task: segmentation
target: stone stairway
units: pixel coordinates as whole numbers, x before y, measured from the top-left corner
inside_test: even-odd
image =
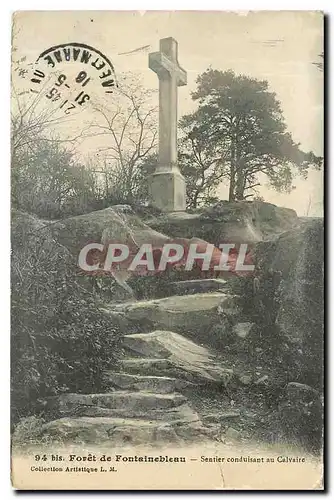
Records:
[[[226,293],[226,283],[222,280],[192,280],[194,281],[171,283],[174,295],[163,299],[142,301],[107,306],[103,311],[115,318],[115,314],[130,325],[147,322],[154,327],[153,331],[124,335],[124,356],[117,371],[107,371],[105,375],[108,391],[103,394],[66,394],[59,396],[54,404],[60,418],[44,425],[42,431],[49,441],[60,442],[121,445],[126,443],[134,445],[140,444],[183,443],[210,438],[213,430],[203,425],[198,414],[191,405],[186,395],[200,386],[227,386],[233,376],[233,370],[221,366],[212,350],[200,344],[222,313],[233,310],[233,298]]]

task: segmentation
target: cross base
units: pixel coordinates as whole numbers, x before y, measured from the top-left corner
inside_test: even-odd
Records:
[[[173,170],[156,172],[150,176],[149,183],[150,198],[154,206],[165,212],[186,211],[186,188],[185,179],[178,169]]]

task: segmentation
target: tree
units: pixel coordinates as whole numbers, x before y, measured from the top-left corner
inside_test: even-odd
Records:
[[[77,161],[74,153],[56,140],[45,139],[40,137],[35,140],[34,147],[23,157],[12,163],[12,203],[14,208],[49,219],[60,218],[94,210],[99,199],[99,186],[95,173]]]
[[[194,202],[195,206],[200,199],[212,194],[221,180],[226,177],[229,182],[229,200],[244,200],[256,194],[255,188],[260,185],[260,175],[264,173],[273,188],[279,191],[290,191],[295,168],[306,178],[308,167],[320,167],[322,159],[317,157],[312,152],[306,153],[301,150],[299,144],[295,143],[287,129],[280,106],[275,93],[269,91],[268,82],[256,80],[243,75],[238,76],[231,70],[225,72],[209,69],[197,78],[197,90],[191,94],[193,99],[199,103],[197,110],[181,119],[180,124],[183,134],[183,149],[180,159],[181,170],[190,169],[194,184],[196,185]],[[197,196],[196,188],[202,194]]]
[[[97,169],[109,192],[112,185],[112,197],[130,203],[143,199],[147,194],[145,187],[146,182],[143,176],[142,166],[146,157],[154,153],[157,145],[158,128],[157,123],[157,107],[151,103],[152,91],[144,89],[138,79],[129,75],[124,75],[120,82],[112,103],[106,107],[105,103],[96,106],[97,119],[88,126],[91,135],[105,138],[106,145],[98,149],[102,159],[102,165]]]
[[[225,163],[227,156],[213,142],[209,148],[210,136],[209,130],[204,127],[198,128],[194,121],[194,115],[189,115],[181,118],[181,125],[184,137],[180,140],[178,162],[180,169],[186,180],[187,200],[187,204],[188,208],[195,208],[200,204],[206,204],[211,202],[214,197],[215,191],[222,179],[227,173]]]
[[[87,169],[76,160],[75,151],[76,142],[82,135],[81,131],[76,137],[67,137],[60,138],[56,133],[57,128],[67,118],[57,115],[57,108],[52,108],[45,104],[42,94],[32,94],[26,90],[18,90],[20,83],[12,81],[11,139],[11,171],[12,203],[14,208],[46,218],[57,218],[94,209],[96,202],[96,193],[98,189],[97,180],[94,172]],[[12,61],[13,72],[24,80],[26,75],[22,67],[22,59]]]

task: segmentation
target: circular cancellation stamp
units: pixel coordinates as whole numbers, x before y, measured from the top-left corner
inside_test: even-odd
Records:
[[[34,66],[30,80],[30,92],[43,94],[44,98],[58,107],[60,111],[67,115],[80,110],[86,106],[95,93],[111,95],[117,86],[116,76],[113,65],[108,57],[96,48],[82,43],[72,42],[50,47],[40,54]]]

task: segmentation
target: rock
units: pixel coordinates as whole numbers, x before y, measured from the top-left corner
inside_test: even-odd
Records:
[[[186,398],[182,395],[178,394],[156,394],[144,392],[115,391],[115,392],[103,394],[62,394],[53,400],[53,404],[58,406],[60,411],[67,411],[65,412],[77,411],[82,406],[94,406],[114,409],[119,408],[131,411],[131,410],[148,411],[156,409],[167,409],[176,407],[186,402]]]
[[[215,244],[216,246],[227,241],[235,243],[255,243],[263,239],[283,232],[298,224],[298,218],[295,210],[279,207],[272,204],[258,201],[251,202],[247,201],[228,202],[222,200],[213,206],[200,208],[194,213],[165,214],[155,217],[148,217],[146,221],[151,227],[166,234],[176,237],[182,237],[191,238],[195,236]]]
[[[190,442],[198,444],[202,441],[206,441],[212,437],[212,430],[206,427],[201,423],[191,423],[193,424],[178,426],[178,425],[173,427],[178,437],[183,438],[186,442]]]
[[[158,426],[156,433],[156,437],[155,435],[157,441],[160,442],[177,443],[182,441],[178,438],[178,437],[175,431],[171,426],[168,425]]]
[[[237,324],[233,326],[233,333],[240,338],[245,339],[249,334],[254,325],[254,323],[248,322],[243,322],[241,323],[237,323]]]
[[[131,327],[131,323],[130,321],[123,312],[119,311],[110,311],[110,309],[106,310],[102,307],[100,307],[101,314],[107,314],[110,319],[111,319],[113,324],[117,325],[120,329],[121,332],[128,332]]]
[[[319,398],[320,396],[318,391],[308,385],[295,382],[291,382],[286,385],[285,391],[286,397],[294,401],[303,401],[308,402],[313,401]]]
[[[213,325],[216,324],[222,311],[233,309],[233,298],[227,294],[219,293],[213,293],[209,294],[200,294],[180,296],[176,296],[155,300],[139,301],[126,304],[121,304],[113,305],[111,310],[123,311],[133,323],[142,322],[149,320],[156,328],[173,331],[189,335],[196,340],[204,341],[208,344],[210,343],[208,332]]]
[[[240,412],[235,411],[233,412],[219,412],[205,415],[202,417],[202,421],[206,423],[217,422],[226,421],[224,420],[239,418],[240,416]]]
[[[166,424],[162,425],[160,421],[154,422],[143,419],[96,417],[81,417],[79,418],[62,418],[48,423],[43,426],[41,430],[41,437],[47,442],[60,443],[87,444],[96,445],[101,444],[113,446],[117,445],[119,446],[127,444],[138,445],[150,443],[154,444],[164,441],[170,444],[174,442],[180,443],[179,433],[182,439],[193,439],[193,435],[197,433],[197,438],[200,438],[201,425],[195,424],[187,426],[178,426],[174,429]]]
[[[221,290],[226,292],[227,288],[227,281],[222,279],[213,279],[198,279],[172,282],[169,287],[172,294],[176,295],[191,294],[203,293],[216,292]]]
[[[181,390],[192,385],[191,383],[185,380],[164,376],[147,376],[123,373],[107,372],[106,377],[112,386],[122,390],[139,391],[144,391],[156,393],[170,393]]]
[[[320,220],[305,225],[297,237],[299,244],[295,255],[291,255],[296,259],[289,258],[292,265],[291,269],[283,284],[282,297],[282,304],[278,313],[277,322],[282,332],[293,341],[301,341],[306,338],[311,326],[313,326],[316,319],[321,327],[323,312],[323,290],[324,286],[323,263],[323,230],[322,221]],[[303,342],[301,342],[299,347],[303,348]],[[321,333],[314,331],[314,335],[319,334]]]
[[[129,205],[125,210],[125,205],[115,205],[102,210],[95,211],[90,213],[63,219],[50,225],[50,229],[59,242],[67,248],[71,253],[77,257],[82,248],[89,242],[100,242],[104,230],[108,228],[108,233],[110,237],[119,243],[129,243],[135,241],[138,246],[144,243],[149,243],[155,241],[162,244],[170,238],[152,229],[143,222],[133,211]]]
[[[105,256],[98,254],[101,259],[100,264],[99,275],[115,278],[119,285],[125,289],[124,284],[128,280],[135,277],[145,275],[155,275],[164,244],[169,243],[177,243],[184,246],[184,260],[188,253],[190,244],[195,242],[200,243],[206,248],[208,243],[199,239],[190,239],[182,237],[177,240],[155,230],[143,222],[130,206],[120,205],[115,205],[102,210],[65,219],[49,224],[53,236],[67,249],[77,262],[80,251],[89,243],[102,243],[106,245],[113,243],[126,244],[130,249],[130,254],[126,260],[120,262],[117,269],[113,268],[113,274],[102,270]],[[146,266],[139,266],[133,271],[128,270],[130,264],[140,248],[144,244],[150,244],[153,250],[153,257],[156,270],[148,270]],[[216,260],[220,262],[221,250],[215,249]],[[88,256],[88,263],[92,265],[94,261],[92,252]],[[179,263],[180,268],[184,267],[185,262],[181,259]],[[78,269],[79,275],[88,272]],[[131,293],[131,289],[127,291]]]
[[[145,358],[130,358],[121,360],[120,365],[121,368],[124,372],[132,374],[164,376],[175,378],[181,377],[187,374],[183,370],[179,369],[168,359],[159,359],[155,358],[151,359]]]
[[[263,376],[259,378],[259,379],[255,381],[255,385],[259,385],[264,383],[265,382],[269,380],[269,376],[267,375],[263,375]]]
[[[278,408],[279,419],[287,437],[304,445],[306,444],[317,450],[321,447],[323,422],[323,407],[321,398],[318,391],[307,385],[295,382],[291,382],[286,386],[279,403]]]
[[[238,378],[241,383],[245,385],[247,385],[251,384],[253,380],[253,377],[254,376],[245,374],[246,375],[239,375]]]
[[[79,405],[74,408],[63,406],[58,415],[62,417],[98,417],[119,418],[123,419],[128,418],[132,419],[137,418],[152,421],[161,421],[174,424],[178,423],[182,424],[198,422],[200,421],[198,415],[186,402],[176,407],[164,409],[150,409],[150,410],[138,408],[129,409],[127,408],[108,408],[97,406]]]
[[[241,435],[241,433],[237,430],[231,427],[229,427],[226,431],[225,436],[227,439],[238,440],[240,439]]]
[[[152,358],[164,359],[166,364],[160,363],[160,368],[166,372],[173,373],[173,366],[177,370],[174,377],[179,378],[178,374],[182,371],[187,380],[205,383],[210,382],[220,382],[227,386],[233,375],[233,370],[224,368],[215,360],[215,356],[210,350],[195,343],[181,335],[170,331],[162,331],[158,330],[150,333],[134,334],[124,336],[124,345],[133,352]]]
[[[211,327],[209,334],[210,338],[210,342],[217,348],[215,349],[221,350],[234,343],[235,341],[235,337],[232,332],[232,320],[230,316],[224,315],[220,315],[219,320],[216,324]]]
[[[281,351],[277,353],[282,355],[282,361],[288,368],[291,377],[299,376],[312,386],[322,387],[323,369],[324,305],[324,246],[323,219],[309,219],[293,230],[284,233],[274,241],[260,242],[256,248],[256,256],[257,264],[266,280],[263,278],[260,284],[260,292],[266,284],[266,289],[262,291],[261,301],[263,310],[268,317],[267,321],[271,323],[270,331],[274,332],[275,338],[279,337],[281,341]],[[273,272],[270,286],[268,275]]]

